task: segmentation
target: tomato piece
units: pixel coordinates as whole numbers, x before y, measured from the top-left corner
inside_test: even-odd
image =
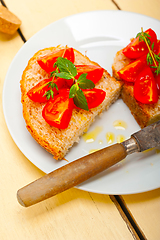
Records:
[[[146,66],[147,66],[147,55],[145,55],[140,58],[130,63],[117,72],[120,78],[128,82],[135,82],[136,78],[142,69]]]
[[[41,68],[45,70],[45,71],[49,73],[55,70],[56,68],[53,67],[54,63],[56,62],[57,58],[62,56],[64,52],[64,49],[59,49],[61,50],[58,50],[54,52],[47,54],[37,60],[37,61]]]
[[[157,41],[154,48],[154,53],[158,55],[160,52],[160,40],[157,39]]]
[[[157,40],[157,50],[158,48],[157,54],[160,53],[160,40]]]
[[[154,78],[153,74],[150,68],[151,67],[146,67],[141,71],[136,80],[134,86],[134,96],[136,100],[142,103],[147,104],[152,103],[156,103],[158,100],[158,94],[156,82]]]
[[[52,81],[52,79],[45,79],[41,81],[27,92],[28,97],[33,101],[36,102],[46,102],[47,100],[46,96],[43,95],[50,89],[48,85],[46,84]]]
[[[66,82],[65,79],[61,78],[54,78],[54,83],[57,85],[58,89],[59,90],[63,88],[64,88],[68,87],[66,86]]]
[[[149,53],[148,52],[148,49],[146,43],[142,40],[143,41],[139,41],[139,37],[138,37],[134,39],[122,50],[124,51],[122,51],[125,56],[131,59],[135,59],[139,58],[145,54]],[[150,46],[152,46],[153,41],[155,45],[154,48],[155,50],[157,47],[157,36],[155,32],[150,28],[144,32],[150,35],[150,42],[151,40]]]
[[[65,49],[61,49],[45,55],[45,56],[42,57],[37,60],[38,63],[42,69],[49,73],[55,70],[57,68],[53,66],[56,61],[58,57],[62,57],[66,58],[71,61],[74,62],[75,57],[74,56],[74,52],[73,48],[67,48]]]
[[[106,92],[101,89],[98,89],[94,88],[92,89],[86,89],[82,90],[86,98],[88,106],[89,109],[94,108],[98,106],[104,101],[106,94]]]
[[[77,74],[75,78],[78,79],[81,74],[86,73],[87,73],[87,77],[86,78],[94,82],[95,85],[102,77],[104,70],[102,67],[94,65],[76,65],[77,70]]]
[[[152,72],[154,73],[156,69],[154,67],[159,65],[159,62],[155,60],[155,63],[154,61],[152,65],[150,65],[151,67]],[[157,48],[156,55],[159,55],[160,58],[160,40],[158,40],[157,43]],[[155,64],[156,61],[156,65]]]
[[[75,59],[74,52],[73,48],[67,48],[65,52],[63,57],[66,58],[73,63],[74,63]]]
[[[48,101],[47,97],[45,96],[44,96],[46,92],[50,90],[52,88],[47,84],[53,81],[51,78],[49,79],[45,79],[41,81],[27,92],[28,97],[33,101],[36,102],[44,102]],[[59,78],[55,78],[54,81],[55,84],[57,85],[58,89],[64,88],[66,85],[65,79]],[[56,88],[55,87],[51,90],[53,90],[54,96],[58,94],[58,92]]]
[[[160,74],[156,75],[155,74],[155,79],[157,86],[158,95],[160,95]]]
[[[51,100],[47,103],[43,109],[42,114],[43,117],[48,124],[55,127],[60,129],[64,129],[68,127],[72,115],[72,111],[74,106],[73,99],[71,98],[69,98],[69,90],[67,89],[60,91],[60,92],[55,98]]]

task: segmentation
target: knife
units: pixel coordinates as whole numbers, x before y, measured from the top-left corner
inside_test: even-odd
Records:
[[[23,206],[27,207],[42,201],[62,192],[83,182],[90,178],[114,165],[124,159],[126,156],[135,152],[142,152],[148,149],[160,146],[160,120],[159,122],[154,123],[131,135],[129,139],[121,143],[117,143],[80,158],[59,168],[52,172],[29,184],[18,190],[17,195],[18,202]]]

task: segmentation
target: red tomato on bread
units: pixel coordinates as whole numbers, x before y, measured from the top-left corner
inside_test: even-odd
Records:
[[[58,57],[62,57],[66,58],[72,62],[74,63],[75,58],[74,56],[74,52],[73,48],[67,48],[65,49],[61,49],[53,52],[49,54],[47,54],[37,60],[38,63],[42,69],[49,73],[53,71],[55,71],[56,67],[54,67],[54,63],[55,63]]]
[[[59,78],[55,78],[54,81],[50,78],[51,79],[45,79],[41,81],[27,92],[28,97],[33,101],[36,102],[44,102],[48,101],[48,100],[45,94],[46,94],[46,92],[52,89],[54,97],[57,94],[59,89],[64,88],[66,84],[65,79]],[[53,89],[50,87],[49,83],[50,83],[53,82],[57,85],[58,89],[58,91],[55,86]]]
[[[74,105],[73,100],[72,98],[69,98],[69,90],[67,89],[62,90],[64,91],[60,91],[60,93],[47,103],[43,109],[42,114],[43,117],[48,124],[52,126],[60,129],[64,129],[68,127],[72,114],[73,109]]]
[[[130,63],[121,69],[117,72],[120,78],[128,82],[135,82],[136,78],[142,69],[147,66],[147,59],[146,61],[147,56],[145,55],[140,58]]]
[[[94,108],[98,106],[104,101],[106,94],[106,92],[101,89],[98,89],[94,88],[92,89],[88,89],[82,90],[86,98],[88,106],[89,109]]]
[[[134,96],[136,100],[140,102],[145,104],[156,103],[158,100],[158,95],[157,86],[155,81],[154,76],[150,68],[148,66],[142,70],[138,76],[135,82],[134,87]]]
[[[155,74],[155,79],[157,86],[158,95],[160,95],[160,74],[156,75]]]
[[[76,65],[77,73],[76,79],[78,79],[81,74],[86,73],[87,73],[87,74],[86,78],[94,82],[95,85],[102,77],[104,70],[102,67],[95,65]]]
[[[136,59],[148,53],[148,49],[146,44],[143,40],[139,40],[139,37],[138,37],[134,39],[122,50],[124,51],[122,51],[125,56],[131,59]],[[157,36],[155,32],[150,28],[149,29],[144,32],[148,34],[149,34],[150,37],[148,37],[150,41],[150,45],[151,47],[153,42],[154,44],[154,48],[156,52],[158,46],[157,45]]]
[[[82,89],[83,92],[87,101],[88,107],[88,109],[90,109],[94,108],[98,106],[104,101],[106,94],[106,92],[105,91],[101,89],[94,88],[92,89]],[[75,105],[74,107],[78,109],[81,109]]]
[[[46,102],[47,100],[46,96],[44,96],[45,94],[49,89],[49,82],[51,82],[51,79],[45,79],[41,81],[27,92],[27,95],[32,101],[37,102]]]

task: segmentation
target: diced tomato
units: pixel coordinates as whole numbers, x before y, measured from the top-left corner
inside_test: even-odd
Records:
[[[46,98],[45,93],[51,89],[51,88],[48,84],[53,81],[51,77],[50,79],[45,79],[41,81],[27,92],[28,97],[33,101],[36,102],[44,102],[48,101],[47,96]],[[65,87],[65,79],[59,78],[56,79],[56,78],[55,77],[54,82],[57,86],[59,90],[60,89],[64,87]],[[58,94],[58,92],[56,88],[55,87],[51,90],[53,90],[54,96]]]
[[[57,85],[58,89],[59,90],[63,88],[67,88],[65,79],[61,78],[54,78],[54,83]]]
[[[55,98],[51,100],[47,103],[43,109],[42,114],[43,117],[48,124],[55,127],[60,129],[64,129],[68,127],[72,115],[72,111],[74,106],[73,99],[71,98],[69,98],[69,90],[67,89],[60,91],[60,92]]]
[[[73,63],[74,63],[75,59],[74,52],[73,48],[67,48],[65,52],[63,57],[66,58]]]
[[[30,99],[35,102],[46,102],[47,100],[46,96],[43,95],[50,89],[48,83],[52,81],[52,79],[44,79],[28,91],[27,94]],[[57,92],[56,88],[55,90],[55,94]]]
[[[117,72],[120,78],[126,81],[131,82],[135,82],[136,78],[142,69],[147,66],[147,58],[146,60],[147,56],[145,55],[140,58],[130,63]]]
[[[66,87],[67,88],[71,88],[72,84],[73,86],[74,80],[72,79],[65,79]]]
[[[139,58],[145,54],[149,53],[148,52],[148,49],[146,44],[143,40],[139,41],[139,37],[136,38],[129,43],[123,50],[124,51],[122,51],[125,56],[131,59],[135,59]],[[144,32],[150,35],[150,39],[149,37],[151,44],[150,42],[150,46],[152,46],[153,41],[155,45],[154,48],[156,51],[157,47],[157,36],[155,32],[150,28]]]
[[[156,75],[155,76],[155,80],[157,85],[158,95],[160,95],[160,74]]]
[[[160,40],[157,40],[157,47],[158,49],[157,54],[160,53]]]
[[[74,63],[74,59],[75,59],[74,55],[74,51],[73,48],[67,48],[65,49],[61,49],[53,52],[42,57],[37,60],[37,61],[41,68],[45,70],[45,71],[49,73],[55,70],[56,68],[55,66],[54,68],[54,63],[55,63],[58,57],[62,57],[66,58]]]
[[[152,66],[151,69],[153,72],[154,73],[156,69],[152,67],[158,66],[159,64],[159,62],[155,60],[155,62],[152,62],[154,63],[150,66]],[[157,48],[156,55],[159,55],[160,58],[160,40],[158,40],[157,43]],[[156,65],[155,64],[156,61]]]
[[[62,56],[64,52],[64,49],[60,49],[60,50],[55,51],[51,53],[45,55],[37,60],[37,61],[41,68],[45,70],[45,71],[49,73],[55,70],[55,68],[53,66],[57,59],[57,58]]]
[[[82,90],[86,98],[88,106],[88,109],[90,109],[94,108],[98,106],[104,101],[106,94],[106,92],[101,89],[98,89],[95,88],[91,89],[84,89]],[[80,108],[75,105],[75,108],[81,109]]]
[[[136,80],[134,86],[134,96],[136,100],[142,103],[147,104],[152,103],[156,103],[158,100],[158,95],[157,86],[152,72],[150,68],[151,67],[146,67],[141,71]]]
[[[160,54],[160,40],[157,40],[157,41],[154,48],[155,50],[154,49],[155,54],[158,54],[156,55]]]
[[[102,77],[104,70],[103,68],[95,65],[76,65],[77,71],[76,79],[78,79],[81,74],[86,73],[87,73],[87,77],[86,78],[94,82],[95,85]]]
[[[104,101],[106,94],[106,92],[101,89],[97,89],[95,88],[93,89],[88,89],[82,90],[86,98],[88,106],[89,109],[94,108],[98,106]]]

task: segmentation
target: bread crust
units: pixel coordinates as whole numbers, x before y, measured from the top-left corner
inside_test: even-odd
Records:
[[[75,142],[78,142],[81,135],[86,132],[89,127],[94,120],[96,116],[102,112],[103,110],[108,109],[111,104],[116,101],[120,94],[122,83],[116,81],[105,69],[103,75],[100,81],[96,84],[96,88],[102,89],[106,92],[106,96],[104,101],[99,106],[88,111],[82,110],[74,109],[69,126],[65,129],[59,129],[49,125],[42,117],[42,110],[45,104],[46,103],[38,103],[34,102],[28,98],[27,93],[29,89],[30,89],[43,79],[49,78],[49,74],[42,69],[40,67],[37,62],[37,59],[42,56],[58,49],[65,48],[62,46],[57,46],[43,49],[38,51],[29,61],[27,66],[23,72],[22,78],[20,82],[21,92],[21,100],[23,108],[23,116],[25,120],[27,129],[35,140],[47,151],[53,155],[55,159],[63,159],[66,154]],[[99,65],[92,61],[86,56],[74,49],[75,57],[75,64],[90,64]]]
[[[118,80],[123,82],[123,87],[121,93],[121,95],[122,99],[127,106],[128,106],[132,114],[137,122],[140,126],[142,128],[146,127],[146,126],[151,124],[159,120],[160,120],[160,95],[158,101],[158,102],[154,104],[143,104],[139,102],[134,98],[133,85],[125,82],[124,84],[124,81],[120,79],[119,75],[117,73],[120,69],[129,64],[131,61],[129,58],[125,57],[125,56],[122,52],[122,50],[118,51],[114,59],[114,61],[112,67],[113,76]]]

